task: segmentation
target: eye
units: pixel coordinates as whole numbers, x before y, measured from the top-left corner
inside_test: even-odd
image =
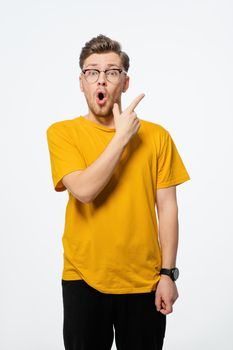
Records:
[[[86,72],[89,73],[90,76],[97,76],[98,75],[98,71],[94,70],[91,70]]]
[[[98,76],[98,71],[93,69],[93,71],[91,68],[90,70],[86,70],[85,72],[85,76],[88,77],[94,77]]]
[[[107,73],[107,75],[115,77],[118,76],[119,73],[118,70],[111,69],[113,70],[108,70]]]

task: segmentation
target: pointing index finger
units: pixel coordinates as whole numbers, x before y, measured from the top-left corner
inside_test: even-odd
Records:
[[[134,109],[142,99],[145,95],[143,92],[142,94],[141,94],[133,100],[133,101],[127,108],[127,109],[129,112],[133,112],[134,110]]]

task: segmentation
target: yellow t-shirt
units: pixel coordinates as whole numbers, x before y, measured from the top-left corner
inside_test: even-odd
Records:
[[[167,130],[159,124],[140,119],[141,125],[139,129],[126,146],[110,180],[104,188],[92,202],[83,204],[68,191],[69,197],[66,209],[64,231],[62,239],[64,251],[64,265],[62,277],[65,280],[85,280],[89,285],[103,293],[111,293],[116,294],[149,292],[155,289],[160,278],[159,273],[161,266],[161,252],[158,239],[158,229],[156,213],[156,189],[180,184],[190,179],[189,175],[183,163],[172,138]],[[75,118],[56,122],[49,126],[47,130],[47,135],[51,164],[53,184],[56,191],[63,191],[67,189],[60,180],[68,173],[86,168],[99,157],[111,140],[115,133],[115,128],[109,128],[80,116]]]

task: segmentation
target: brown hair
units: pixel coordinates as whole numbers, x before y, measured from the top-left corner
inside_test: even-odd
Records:
[[[79,58],[79,65],[82,70],[85,59],[94,53],[101,53],[114,52],[118,54],[120,56],[121,60],[123,66],[125,71],[128,72],[129,66],[129,57],[126,53],[121,50],[121,44],[117,41],[113,40],[106,36],[101,34],[97,35],[99,36],[93,38],[89,41],[85,43],[85,45],[82,49]]]

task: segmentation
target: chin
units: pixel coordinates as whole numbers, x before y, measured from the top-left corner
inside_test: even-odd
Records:
[[[112,109],[106,106],[107,107],[103,107],[91,109],[91,111],[94,115],[104,117],[110,117],[108,116],[112,115]]]

